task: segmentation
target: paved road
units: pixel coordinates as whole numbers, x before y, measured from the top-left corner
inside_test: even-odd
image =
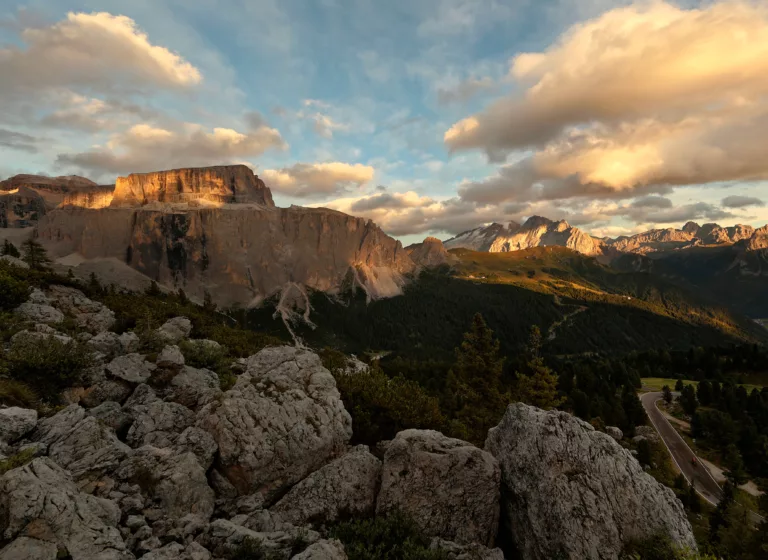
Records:
[[[694,452],[690,449],[684,440],[656,406],[656,402],[663,398],[663,392],[654,392],[644,394],[640,397],[642,404],[654,427],[659,434],[669,450],[674,460],[688,481],[694,485],[699,494],[712,504],[716,505],[722,495],[721,489],[706,467],[697,460],[695,467],[691,460],[695,457]]]

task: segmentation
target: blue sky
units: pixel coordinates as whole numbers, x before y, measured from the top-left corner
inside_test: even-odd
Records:
[[[566,220],[598,234],[619,234],[694,220],[761,225],[768,220],[764,204],[768,154],[760,123],[768,120],[767,92],[759,83],[768,66],[768,19],[762,2],[631,2],[600,0],[303,0],[154,0],[79,2],[45,0],[22,3],[0,0],[0,71],[15,78],[0,87],[0,178],[17,173],[80,174],[104,183],[131,172],[232,162],[249,163],[273,189],[277,203],[323,205],[370,217],[406,242],[434,233],[441,237],[490,221],[521,220],[535,213]],[[719,60],[717,51],[729,49],[732,60]],[[695,70],[701,62],[709,69],[706,76]],[[733,71],[746,78],[733,86]]]

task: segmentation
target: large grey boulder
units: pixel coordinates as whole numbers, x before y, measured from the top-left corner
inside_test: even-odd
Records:
[[[43,324],[36,324],[34,330],[23,330],[16,333],[11,337],[10,341],[12,346],[23,344],[33,344],[46,341],[53,339],[64,344],[68,344],[72,342],[72,338],[59,332]],[[48,327],[44,329],[41,327]]]
[[[0,442],[13,443],[34,429],[37,423],[38,415],[36,410],[16,407],[0,408]]]
[[[136,450],[119,465],[114,474],[115,478],[121,481],[139,485],[146,497],[156,501],[165,516],[171,519],[182,519],[190,513],[207,522],[213,513],[215,496],[213,491],[208,485],[205,471],[194,454],[190,452],[180,452],[175,449],[145,446]]]
[[[203,547],[195,542],[190,543],[187,547],[175,542],[172,542],[161,548],[150,552],[142,556],[142,560],[211,560],[211,554]]]
[[[84,410],[77,405],[70,406],[51,417],[41,421],[31,439],[48,445],[48,455],[59,465],[69,470],[75,480],[81,481],[86,478],[97,478],[117,467],[131,450],[117,438],[113,430],[92,416],[87,416]]]
[[[19,258],[15,257],[11,255],[0,255],[0,261],[4,262],[12,266],[24,269],[29,269],[30,267],[28,263]]]
[[[412,518],[425,534],[461,543],[475,542],[490,546],[494,543],[498,527],[499,509],[500,471],[498,461],[490,454],[464,441],[449,438],[438,432],[429,430],[406,430],[397,434],[387,447],[383,462],[381,488],[377,503],[377,515],[395,511],[403,512]]]
[[[238,558],[235,554],[244,543],[260,544],[265,557],[288,558],[291,549],[299,536],[311,545],[319,540],[319,536],[316,532],[307,530],[298,530],[270,532],[259,532],[251,530],[225,519],[217,519],[209,524],[201,535],[197,538],[197,542],[203,546],[217,557],[232,558]]]
[[[43,323],[58,324],[64,322],[64,316],[62,312],[48,304],[39,304],[28,301],[22,304],[13,311],[22,318],[37,323]]]
[[[158,356],[155,363],[159,367],[167,369],[179,369],[184,366],[185,362],[184,356],[178,346],[174,345],[166,345]]]
[[[239,377],[235,386],[199,411],[197,425],[212,434],[219,447],[218,469],[243,494],[258,492],[270,498],[299,481],[344,451],[352,433],[350,416],[345,410],[332,375],[322,365],[319,357],[309,350],[292,347],[278,347],[263,350],[249,359],[247,371]]]
[[[158,447],[169,447],[174,445],[178,439],[180,433],[195,423],[195,415],[191,410],[177,403],[156,400],[146,405],[138,405],[124,408],[133,416],[134,420],[127,434],[126,441],[133,447],[139,447],[145,445],[152,445]]]
[[[155,331],[158,337],[167,344],[177,344],[183,340],[189,338],[192,330],[192,325],[190,320],[185,317],[176,317],[167,321]]]
[[[87,408],[93,408],[110,401],[120,403],[124,401],[132,394],[133,390],[131,384],[118,379],[106,379],[86,388],[80,399],[80,403]]]
[[[3,540],[11,540],[22,534],[30,537],[43,536],[59,548],[67,551],[73,560],[126,560],[134,557],[126,552],[124,543],[117,526],[120,516],[119,510],[113,502],[79,492],[69,474],[48,458],[39,458],[24,466],[10,471],[0,478],[0,535]]]
[[[88,298],[79,290],[73,288],[57,285],[49,287],[48,296],[53,302],[55,306],[73,316],[77,326],[94,334],[109,330],[115,324],[115,313],[103,305]]]
[[[370,453],[367,446],[361,445],[319,469],[297,484],[279,501],[269,511],[276,513],[285,521],[297,525],[305,525],[315,523],[332,523],[342,516],[364,517],[373,513],[381,474],[381,461]]]
[[[491,549],[476,543],[468,544],[460,544],[437,538],[431,540],[430,549],[442,551],[450,560],[504,560],[504,556],[502,550],[498,548]]]
[[[293,556],[293,560],[347,560],[347,556],[341,541],[334,539],[329,540],[321,540],[311,545],[305,550],[297,555]]]
[[[0,550],[0,560],[57,560],[58,549],[55,543],[35,538],[19,537]]]
[[[106,373],[114,378],[135,384],[145,383],[150,377],[156,366],[147,361],[141,354],[135,353],[131,353],[123,356],[119,356],[106,365]]]
[[[125,432],[130,426],[133,420],[128,414],[123,411],[119,403],[112,401],[107,401],[89,410],[88,414],[96,418],[105,425],[109,427],[116,432]]]
[[[674,543],[696,550],[696,542],[682,505],[673,492],[644,472],[636,460],[609,435],[596,431],[592,426],[565,412],[545,411],[520,403],[509,405],[499,425],[490,430],[484,448],[500,460],[502,471],[502,506],[507,520],[502,530],[513,538],[524,560],[559,558],[580,559],[616,559],[628,540],[649,538],[660,533],[667,533]]]
[[[180,373],[174,376],[170,383],[168,391],[168,399],[193,409],[201,407],[211,402],[221,394],[219,379],[216,373],[206,369],[199,369],[188,366],[184,366]]]
[[[624,437],[621,429],[617,427],[613,426],[607,426],[605,429],[605,433],[607,434],[617,441],[621,441]]]
[[[96,351],[108,357],[114,357],[123,353],[123,346],[119,335],[113,332],[107,331],[103,331],[88,339],[86,345]]]

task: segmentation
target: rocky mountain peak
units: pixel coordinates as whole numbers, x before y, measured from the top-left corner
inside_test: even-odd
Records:
[[[524,223],[522,227],[524,229],[534,229],[538,227],[545,226],[549,226],[555,223],[551,220],[541,216],[534,215],[528,218]],[[567,223],[563,221],[562,223],[565,223],[566,227],[569,227]]]
[[[201,168],[186,168],[147,173],[138,173],[118,178],[113,199],[111,203],[111,207],[132,207],[143,206],[154,202],[165,203],[208,203],[217,205],[231,203],[247,203],[271,207],[275,206],[269,188],[246,165],[227,165]]]
[[[698,223],[691,221],[689,221],[683,226],[682,231],[690,234],[695,235],[697,234],[701,227]]]
[[[418,266],[438,266],[449,261],[451,258],[442,241],[434,237],[426,237],[422,243],[414,244],[406,247],[406,251],[414,263]]]

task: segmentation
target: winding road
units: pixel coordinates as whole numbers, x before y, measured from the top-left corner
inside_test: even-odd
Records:
[[[639,396],[642,404],[655,429],[670,452],[674,461],[689,483],[694,485],[697,492],[710,503],[716,506],[722,495],[722,490],[707,468],[697,459],[694,464],[693,459],[697,457],[680,435],[657,407],[656,403],[663,398],[663,392],[651,392]]]

